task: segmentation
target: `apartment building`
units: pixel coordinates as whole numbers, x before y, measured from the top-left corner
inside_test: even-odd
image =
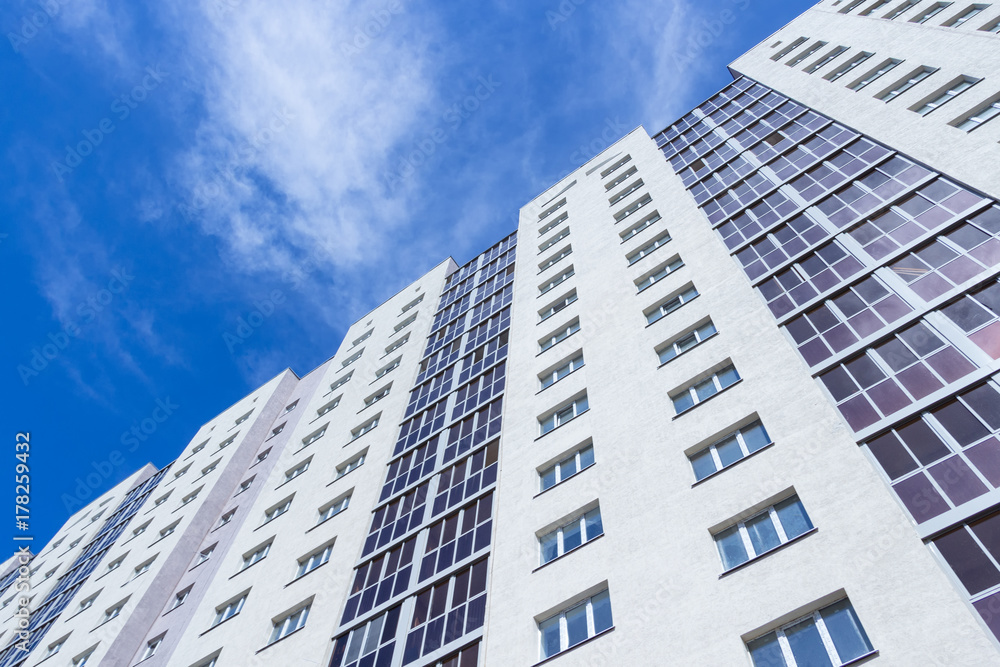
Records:
[[[169,468],[147,467],[77,513],[32,563],[31,653],[16,651],[11,562],[5,567],[1,665],[93,665],[207,667],[235,665],[423,666],[526,665],[1000,665],[1000,203],[1000,119],[1000,4],[824,0],[732,63],[734,82],[653,137],[639,127],[522,207],[517,230],[462,266],[449,258],[354,324],[334,357],[302,378],[287,370],[204,425]]]

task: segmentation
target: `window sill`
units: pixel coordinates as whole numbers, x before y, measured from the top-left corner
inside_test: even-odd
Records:
[[[534,663],[533,667],[547,663],[560,657],[571,651],[576,649],[610,633],[615,630],[615,626],[613,624],[611,627],[553,655]]]
[[[584,547],[604,537],[605,533],[602,532],[601,534],[585,542],[541,565],[532,570],[532,574],[556,562],[561,560],[570,555],[578,551]]]
[[[343,447],[347,447],[355,443],[369,433],[373,431],[377,428],[377,424],[376,426],[363,433],[356,436],[346,443]]]
[[[842,664],[841,667],[848,667],[851,665],[855,665],[860,664],[876,657],[880,654],[878,650],[874,650],[870,652],[852,660],[848,662]]]
[[[573,479],[584,471],[588,470],[596,464],[596,461],[581,469],[550,487],[534,495],[533,499],[538,497],[552,490]]]
[[[588,413],[590,409],[589,408],[581,412],[576,415],[575,416],[534,439],[535,442],[547,436],[573,421],[574,421],[581,416]]]
[[[255,528],[250,532],[254,532],[268,525],[274,521],[280,518],[285,513],[287,513],[287,511],[274,517],[266,521],[259,526]]]
[[[240,615],[241,612],[237,612],[228,618],[221,621],[215,624],[208,629],[199,634],[198,636],[201,637],[207,634],[216,628],[221,626],[232,619]]]
[[[286,588],[305,578],[306,577],[322,567],[328,564],[330,562],[329,560],[304,573],[296,577],[292,580],[286,584],[285,584],[283,588]]]
[[[742,383],[743,379],[741,378],[730,385],[707,398],[677,414],[671,420],[675,420],[689,413],[718,396],[722,395],[730,389]]]
[[[346,477],[350,474],[364,465],[363,462],[362,464],[338,477],[326,485],[328,487]]]
[[[719,579],[721,579],[767,557],[809,536],[818,532],[818,528],[814,527],[813,528],[773,548],[723,572],[719,575]]]
[[[266,559],[266,556],[256,562],[241,569],[229,577],[230,580],[236,577],[255,566],[258,563]]]
[[[268,644],[255,652],[256,655],[267,649],[273,646],[304,629],[305,625]]]
[[[729,470],[743,462],[774,446],[774,442],[770,442],[757,450],[738,460],[720,469],[693,483],[691,486],[693,488],[719,475],[724,472]]]
[[[316,529],[340,515],[346,512],[349,507],[347,507],[339,512],[321,521],[315,525],[304,531],[304,534],[307,534],[312,531]]]
[[[553,386],[554,386],[566,378],[575,373],[579,370],[585,367],[585,365],[576,368],[566,375],[547,386],[537,391],[535,395],[537,396]]]
[[[707,341],[710,340],[718,335],[718,330],[716,332],[698,342],[697,344],[678,354],[672,358],[666,361],[661,363],[657,368],[661,368],[672,362],[678,358],[682,356],[688,352],[698,347]]]

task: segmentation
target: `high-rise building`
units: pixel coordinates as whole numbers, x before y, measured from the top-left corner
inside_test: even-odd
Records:
[[[461,267],[449,259],[352,325],[335,357],[302,378],[287,370],[203,426],[168,469],[146,468],[79,511],[31,563],[29,654],[18,650],[17,562],[8,562],[0,598],[7,613],[0,667],[15,665],[327,665],[334,667],[565,665],[1000,665],[1000,179],[1000,69],[1000,5],[824,0],[734,62],[734,82],[652,138],[640,127],[532,200],[521,211],[518,230]]]

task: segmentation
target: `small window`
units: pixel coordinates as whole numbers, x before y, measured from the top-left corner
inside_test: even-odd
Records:
[[[256,476],[253,476],[242,482],[238,488],[237,492],[233,495],[238,495],[246,491],[251,487],[254,480]]]
[[[850,89],[856,92],[863,89],[876,80],[899,65],[902,61],[898,59],[890,59],[887,60],[866,75],[849,86]]]
[[[609,198],[609,205],[614,205],[621,201],[644,185],[644,181],[640,178],[621,191]]]
[[[612,181],[604,185],[607,192],[621,184],[633,175],[637,174],[637,167],[634,165],[621,174]]]
[[[351,430],[352,437],[352,441],[357,439],[369,432],[378,426],[380,415],[378,415],[363,424]]]
[[[333,543],[326,545],[322,548],[303,558],[298,561],[299,566],[297,570],[296,577],[297,578],[305,575],[322,565],[328,562],[332,553]]]
[[[296,408],[298,403],[299,403],[299,399],[297,399],[285,407],[283,414],[287,414]]]
[[[630,155],[626,155],[615,163],[612,166],[601,172],[600,177],[605,178],[618,169],[628,163],[632,159]]]
[[[126,554],[112,561],[108,564],[108,572],[116,570],[122,563],[127,555]]]
[[[575,270],[572,264],[565,271],[555,278],[539,286],[539,296],[543,295],[558,285],[567,280],[575,274]]]
[[[245,570],[263,559],[268,555],[272,542],[273,541],[269,541],[246,554],[244,554],[240,571]]]
[[[661,303],[653,309],[645,313],[648,324],[652,324],[677,310],[690,301],[699,296],[698,292],[694,286],[689,286],[678,294]]]
[[[554,213],[559,209],[566,204],[567,200],[564,198],[552,206],[542,212],[539,216],[539,220],[543,220]]]
[[[407,334],[398,340],[394,342],[385,348],[385,354],[388,354],[398,349],[408,342],[410,335],[408,332]]]
[[[799,37],[783,49],[770,58],[771,60],[776,62],[782,59],[807,41],[808,37]]]
[[[866,16],[870,15],[889,4],[892,0],[876,0],[873,4],[866,9],[861,12],[859,16]]]
[[[401,361],[401,357],[397,357],[397,358],[385,366],[376,371],[375,375],[376,379],[380,378],[399,367]]]
[[[222,442],[218,445],[219,450],[226,448],[234,442],[238,434],[235,434]]]
[[[576,518],[564,525],[539,537],[540,557],[540,564],[543,565],[603,534],[603,527],[599,507]]]
[[[543,236],[568,220],[568,213],[563,213],[562,215],[548,223],[546,223],[543,227],[539,229],[538,234],[539,237]]]
[[[562,364],[552,371],[539,376],[542,390],[557,382],[584,365],[584,358],[582,352],[570,360]]]
[[[725,571],[732,569],[779,547],[814,528],[802,504],[797,496],[792,496],[714,535],[715,540]]]
[[[679,338],[658,350],[658,354],[661,364],[667,363],[681,354],[698,345],[717,333],[717,331],[713,323],[710,321],[683,335]]]
[[[818,41],[801,53],[794,57],[786,63],[788,67],[793,67],[799,64],[812,55],[828,43],[824,41]]]
[[[421,294],[418,298],[410,302],[402,307],[401,313],[405,313],[416,306],[421,303],[424,298],[424,294]]]
[[[211,626],[214,627],[239,613],[242,609],[249,593],[244,593],[237,598],[216,609],[216,617]]]
[[[846,46],[837,46],[818,60],[803,70],[811,75],[831,62],[843,53],[847,51],[850,48]]]
[[[80,655],[73,659],[72,663],[72,667],[85,667],[85,665],[88,665],[90,656],[91,656],[96,648],[96,647],[87,650],[84,654]]]
[[[921,24],[924,23],[945,10],[945,9],[953,4],[952,2],[936,2],[930,7],[909,22]]]
[[[963,25],[983,11],[989,5],[972,5],[965,10],[954,17],[949,21],[943,24],[947,27],[957,28]]]
[[[665,262],[649,273],[634,281],[638,291],[641,292],[664,278],[685,265],[679,256]]]
[[[365,451],[347,462],[337,467],[336,479],[340,479],[349,473],[363,465],[366,453]]]
[[[548,658],[561,652],[611,628],[613,624],[609,592],[605,590],[539,623],[541,654],[542,659]]]
[[[335,516],[348,508],[350,501],[351,495],[349,494],[319,508],[319,524]]]
[[[937,71],[937,68],[933,68],[924,66],[915,71],[907,78],[896,83],[889,89],[878,95],[877,98],[887,103],[891,101]]]
[[[325,424],[319,429],[308,435],[302,439],[303,447],[308,446],[312,444],[322,437],[325,433],[330,423]]]
[[[351,345],[353,347],[358,345],[362,342],[368,339],[373,333],[374,329],[370,329],[367,331],[358,338],[353,341]]]
[[[739,381],[740,377],[734,366],[730,365],[707,378],[671,396],[675,410],[678,415],[711,397]]]
[[[217,459],[217,460],[211,463],[207,466],[201,470],[201,475],[204,476],[214,471],[217,467],[221,461],[221,459]]]
[[[669,234],[665,232],[645,246],[627,255],[628,264],[632,265],[649,255],[670,242],[671,238]]]
[[[392,384],[390,384],[385,386],[373,394],[364,399],[364,406],[369,407],[379,401],[388,396],[390,392]]]
[[[138,537],[140,535],[147,529],[151,522],[151,520],[138,527],[132,531],[132,538]]]
[[[196,558],[195,566],[199,565],[209,560],[214,552],[217,544],[213,544],[199,552],[198,556]]]
[[[997,34],[1000,33],[1000,19],[995,19],[982,27],[980,30]]]
[[[861,52],[852,58],[846,63],[837,68],[832,72],[824,77],[828,81],[832,82],[836,81],[872,57],[874,54],[870,52]]]
[[[181,520],[178,520],[162,529],[159,533],[159,539],[163,539],[175,532],[176,528],[179,524]]]
[[[186,600],[190,594],[193,585],[192,585],[176,593],[172,603],[170,609],[175,609],[183,604]]]
[[[746,643],[755,667],[767,667],[780,664],[790,667],[802,667],[819,664],[845,665],[873,652],[872,645],[849,600],[844,599]]]
[[[417,317],[417,313],[414,314],[405,319],[405,320],[394,326],[394,333],[398,333],[407,327],[415,322]]]
[[[342,396],[338,396],[338,397],[334,399],[320,407],[317,411],[317,416],[322,416],[328,413],[334,409],[339,405]]]
[[[49,657],[59,652],[64,644],[68,636],[64,637],[56,642],[49,644],[44,657]]]
[[[751,424],[741,428],[693,454],[689,458],[697,481],[704,479],[729,466],[741,460],[770,444],[771,440],[761,422],[756,421]]]
[[[345,368],[349,366],[359,360],[363,355],[364,349],[362,349],[350,356],[342,362],[341,367]]]
[[[595,463],[593,446],[588,444],[555,464],[539,472],[541,492],[558,484]]]
[[[273,622],[273,629],[267,644],[271,644],[279,640],[304,627],[309,613],[309,606],[305,606]]]
[[[630,205],[625,209],[614,214],[615,224],[620,223],[646,206],[652,203],[652,198],[647,192],[638,200]]]
[[[163,640],[162,636],[151,640],[147,643],[146,647],[140,658],[140,662],[150,658],[154,656],[159,646]]]
[[[556,303],[541,311],[539,311],[539,322],[545,321],[547,319],[577,301],[577,291],[574,289]]]
[[[266,511],[264,523],[265,524],[275,519],[288,511],[292,502],[292,498],[290,497]]]
[[[131,579],[135,580],[134,579],[149,571],[151,568],[152,563],[155,557],[135,567]]]
[[[255,465],[264,461],[268,456],[271,450],[269,446],[269,448],[258,454],[255,461]]]
[[[968,76],[964,76],[956,80],[924,102],[910,109],[923,116],[928,114],[947,103],[957,96],[977,83],[978,80]]]
[[[203,450],[209,441],[206,440],[193,448],[188,456],[193,455]]]
[[[159,506],[166,502],[172,492],[168,492],[168,493],[160,497],[155,501],[154,502],[154,506]]]
[[[844,14],[848,13],[852,11],[864,3],[865,0],[856,0],[852,2],[840,11],[840,13]]]
[[[288,482],[294,479],[308,470],[311,462],[311,457],[307,459],[285,473],[285,482]]]
[[[353,370],[346,375],[338,379],[338,380],[331,384],[330,391],[334,391],[348,382],[351,378],[353,374]]]
[[[546,338],[539,341],[540,351],[544,352],[563,340],[580,330],[580,324],[578,319],[573,319],[566,327]]]
[[[195,500],[198,496],[200,492],[203,487],[199,487],[199,488],[182,498],[181,506],[185,506]]]
[[[993,118],[1000,114],[1000,96],[997,96],[988,104],[960,120],[955,126],[965,131],[970,132],[976,129]]]
[[[78,612],[85,610],[91,607],[98,596],[100,591],[88,597],[82,601],[79,606]]]
[[[540,434],[544,435],[558,427],[568,422],[587,411],[589,407],[587,396],[584,395],[566,406],[543,418],[539,419],[540,429]]]
[[[191,464],[188,465],[174,473],[174,479],[178,479],[186,474],[190,468]]]
[[[539,272],[542,272],[553,266],[572,253],[572,246],[569,245],[551,257],[539,264]]]
[[[654,212],[620,233],[621,242],[624,243],[635,237],[636,235],[652,226],[662,218],[656,210]]]
[[[217,527],[223,526],[229,523],[235,515],[238,509],[232,509],[221,516],[219,523]]]
[[[234,425],[239,425],[246,421],[251,415],[253,411],[254,410],[252,410],[247,413],[236,419]]]
[[[124,600],[116,604],[106,610],[103,621],[106,622],[111,620],[119,616],[125,605],[128,600]]]
[[[279,425],[273,429],[272,429],[270,437],[273,437],[281,433],[284,429],[287,422],[284,422]]]
[[[920,0],[909,0],[898,6],[883,17],[888,20],[893,20],[897,18],[919,3]]]
[[[538,246],[538,253],[544,252],[566,238],[570,235],[570,231],[569,227],[566,227],[553,237],[544,242]]]

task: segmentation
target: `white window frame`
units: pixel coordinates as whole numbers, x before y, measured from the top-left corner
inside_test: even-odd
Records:
[[[557,277],[540,286],[539,287],[539,296],[543,295],[563,282],[567,280],[575,275],[575,267],[571,264],[564,272]]]
[[[554,220],[548,223],[538,230],[538,235],[539,237],[543,236],[568,220],[568,212],[565,212]]]
[[[401,347],[409,341],[410,335],[408,332],[407,334],[387,347],[385,349],[385,354],[389,354],[393,352]]]
[[[586,605],[587,637],[576,645],[597,636],[593,610],[593,600],[602,596],[607,596],[610,604],[610,597],[608,589],[604,589],[580,602],[568,607],[557,614],[538,622],[539,636],[539,656],[543,660],[564,652],[570,648],[568,636],[567,614],[576,610],[582,605]],[[545,626],[554,621],[558,623],[560,639],[558,651],[548,655],[544,654],[544,644],[542,640]],[[614,627],[612,617],[612,623],[610,627]]]
[[[273,629],[267,645],[272,644],[286,637],[305,626],[311,605],[306,605],[298,609],[273,622]]]
[[[826,626],[821,612],[846,600],[853,611],[853,606],[848,598],[842,598],[834,602],[772,630],[746,642],[749,655],[749,645],[754,641],[775,633],[785,662],[788,667],[796,667],[797,663],[792,652],[785,633],[787,629],[811,618],[821,638],[830,660],[835,666],[844,664],[837,651],[832,636]],[[859,620],[859,628],[870,647],[871,643]],[[875,651],[870,651],[862,656],[852,659],[851,663],[871,654]]]
[[[905,79],[899,80],[889,89],[880,93],[876,98],[886,103],[889,103],[938,71],[938,68],[934,68],[927,66],[923,66],[913,72]]]
[[[681,292],[661,303],[651,311],[646,313],[647,325],[651,325],[659,321],[668,315],[676,311],[700,295],[697,290],[692,284],[683,289]]]
[[[641,178],[623,190],[609,198],[609,205],[614,205],[621,201],[628,196],[635,192],[640,188],[644,186],[644,182]]]
[[[196,566],[200,565],[205,562],[209,560],[213,554],[216,547],[218,543],[213,544],[199,552],[195,565]]]
[[[589,442],[584,446],[580,447],[571,454],[562,458],[557,462],[538,472],[540,493],[556,486],[595,464],[596,460],[593,450],[593,444]],[[572,460],[574,467],[573,472],[568,474],[564,473],[564,467]],[[547,486],[544,481],[551,471],[554,482]],[[589,451],[589,457],[583,454]]]
[[[364,464],[367,452],[363,452],[336,468],[337,472],[335,479],[335,481],[340,479],[359,467]]]
[[[547,270],[572,253],[572,246],[570,245],[562,249],[555,255],[539,264],[539,274]]]
[[[353,341],[351,345],[352,348],[358,345],[366,340],[373,335],[374,329],[370,329],[364,333],[358,338]]]
[[[290,482],[291,481],[308,470],[312,459],[310,458],[305,460],[293,468],[286,471],[284,483]]]
[[[241,594],[227,603],[216,608],[216,616],[211,626],[214,627],[226,621],[240,613],[248,596],[248,591]]]
[[[661,346],[657,351],[658,358],[661,365],[668,363],[691,349],[701,344],[710,338],[718,334],[717,326],[710,320],[694,328],[683,334],[668,345]],[[668,351],[672,351],[673,355],[665,359],[664,356]],[[693,343],[689,344],[687,343],[693,339]]]
[[[333,543],[329,543],[324,547],[303,558],[298,561],[299,566],[296,575],[296,579],[306,575],[329,561],[332,553]]]
[[[273,543],[273,538],[264,544],[256,548],[248,554],[245,554],[242,559],[242,564],[239,571],[242,572],[267,557],[268,554]]]
[[[348,382],[352,378],[353,374],[353,368],[351,371],[331,384],[330,388],[330,392],[334,391]]]
[[[895,68],[902,64],[903,60],[894,58],[889,58],[878,66],[876,69],[870,71],[862,78],[847,86],[851,90],[855,92],[862,90]]]
[[[914,18],[910,20],[911,23],[920,24],[925,23],[935,16],[942,12],[953,4],[953,2],[936,2],[936,3]]]
[[[997,97],[988,104],[979,108],[978,110],[964,116],[961,120],[954,124],[958,129],[970,132],[975,130],[999,115],[1000,115],[1000,97]]]
[[[348,357],[347,359],[343,360],[341,364],[341,369],[346,368],[360,359],[363,355],[365,348],[362,349]]]
[[[964,92],[973,86],[981,80],[968,76],[962,76],[956,81],[948,85],[946,89],[937,93],[930,99],[910,109],[924,117],[939,108]]]
[[[337,407],[341,401],[342,395],[341,395],[321,406],[317,411],[317,416],[320,417],[325,415]]]
[[[574,320],[567,324],[564,328],[557,332],[540,341],[540,353],[546,351],[576,333],[580,331],[580,323],[577,317]]]
[[[182,590],[177,592],[171,605],[170,610],[176,609],[184,603],[189,595],[194,585],[190,585]]]
[[[797,495],[792,495],[777,501],[767,507],[749,516],[714,533],[713,537],[725,572],[742,567],[760,557],[774,551],[814,530],[815,526]],[[778,505],[791,500],[798,501],[811,527],[806,529],[803,533],[790,538],[780,520],[775,508]],[[757,554],[745,524],[760,518],[767,515],[779,540],[779,544]],[[736,528],[747,555],[747,560],[733,565],[726,565],[724,558],[720,541],[724,533],[728,533]]]
[[[633,165],[628,169],[612,181],[603,185],[607,191],[609,191],[626,181],[630,176],[637,174],[637,165]]]
[[[220,517],[220,521],[217,527],[221,527],[229,523],[235,515],[238,510],[235,508],[225,513]]]
[[[758,419],[729,433],[713,442],[708,446],[691,453],[688,458],[692,465],[692,470],[698,483],[742,461],[751,455],[762,450],[773,443],[762,422]],[[723,464],[721,457],[717,450],[717,446],[734,438],[743,456],[728,464]],[[748,431],[758,425],[767,437],[767,443],[751,452],[745,440],[744,431]],[[693,460],[706,452],[708,452],[715,467],[715,471],[699,478],[694,468]]]
[[[635,281],[635,285],[640,293],[647,289],[669,275],[686,266],[680,256],[676,256],[675,258],[665,263],[650,273]]]
[[[650,255],[660,248],[664,246],[672,240],[669,232],[665,232],[651,242],[639,249],[627,255],[626,258],[629,266],[633,265],[642,259]]]
[[[894,20],[916,6],[920,0],[907,0],[905,2],[889,12],[889,14],[884,15],[882,18],[889,20]]]
[[[549,433],[579,416],[585,413],[589,410],[589,403],[587,394],[585,393],[567,405],[552,412],[543,417],[538,419],[540,433],[539,437]]]
[[[418,313],[414,313],[403,321],[394,326],[394,334],[398,333],[415,322],[417,318]]]
[[[830,82],[834,82],[841,78],[865,62],[875,54],[871,52],[862,51],[853,58],[823,78]]]
[[[584,356],[582,350],[578,354],[558,367],[540,377],[540,389],[544,390],[570,374],[581,368],[585,365]]]
[[[946,27],[956,28],[960,27],[986,9],[990,5],[973,4],[947,22],[943,24]]]
[[[250,489],[255,479],[255,475],[247,479],[242,482],[241,483],[235,495],[233,496],[237,496],[242,493]]]
[[[725,367],[705,378],[696,382],[680,391],[670,396],[671,400],[674,404],[676,415],[682,414],[696,407],[706,400],[708,400],[716,395],[740,382],[743,378],[739,374],[734,365],[731,363]],[[712,382],[716,390],[715,392],[703,399],[699,398],[697,392],[697,388],[702,386],[708,382]],[[736,379],[731,383],[723,387],[718,375],[729,370],[731,370],[736,373]],[[681,410],[677,410],[676,400],[686,392],[693,402],[691,405]]]
[[[794,67],[800,64],[806,59],[828,44],[826,41],[817,41],[804,51],[791,59],[785,64],[789,67]]]
[[[654,211],[648,217],[644,218],[631,227],[620,233],[621,243],[625,243],[633,238],[638,234],[662,219],[658,211]]]
[[[375,375],[376,379],[380,378],[399,367],[401,361],[401,357],[397,357],[396,359],[391,362],[387,365],[378,370]]]
[[[351,441],[356,440],[374,429],[379,425],[381,414],[379,414],[365,422],[351,431]]]
[[[386,385],[370,396],[364,399],[364,407],[368,408],[389,395],[393,383],[390,384]]]
[[[600,177],[605,178],[618,169],[626,164],[631,161],[632,158],[630,154],[627,155],[607,169],[601,172]]]
[[[820,59],[805,68],[804,71],[809,74],[812,74],[827,65],[849,49],[849,47],[841,45],[836,47],[826,54]]]
[[[580,548],[600,536],[604,534],[603,523],[599,505],[552,530],[537,537],[539,549],[539,567],[558,559],[570,552]],[[565,546],[564,537],[566,529],[575,526],[579,529],[581,543],[567,550]],[[546,541],[554,540],[556,548],[555,554],[546,561],[545,556]],[[596,517],[600,530],[587,530],[591,520]]]
[[[569,236],[570,234],[570,228],[567,226],[554,236],[538,246],[538,254],[544,252]]]
[[[285,513],[287,513],[290,508],[293,498],[289,497],[265,512],[265,518],[262,525],[274,520]]]
[[[351,497],[350,493],[330,503],[319,508],[319,519],[318,524],[330,519],[349,508]]]
[[[159,646],[163,642],[163,637],[161,636],[147,642],[146,648],[139,661],[141,662],[154,656]]]
[[[329,422],[318,429],[312,433],[308,435],[302,439],[302,446],[306,447],[312,444],[325,435],[325,431],[326,432],[329,425]]]
[[[544,310],[539,312],[539,319],[538,323],[544,322],[546,320],[578,300],[577,290],[574,288],[561,299]]]

